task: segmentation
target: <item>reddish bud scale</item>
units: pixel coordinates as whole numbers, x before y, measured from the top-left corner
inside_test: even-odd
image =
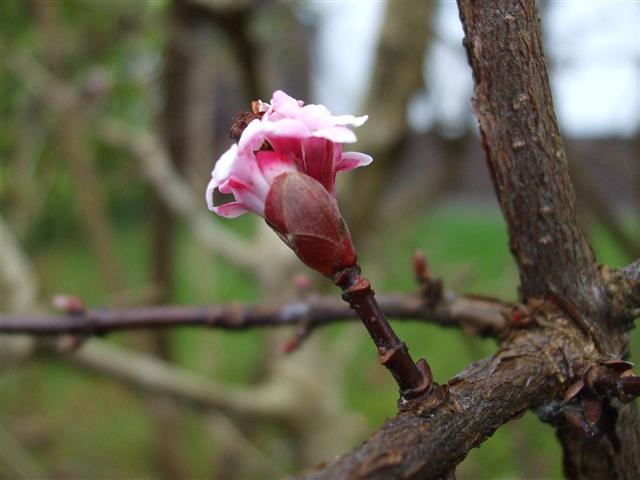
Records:
[[[352,267],[356,264],[357,259],[348,228],[343,220],[334,197],[325,189],[323,185],[308,175],[298,172],[287,172],[275,178],[267,196],[265,204],[265,219],[267,223],[307,266],[331,278],[344,269]]]

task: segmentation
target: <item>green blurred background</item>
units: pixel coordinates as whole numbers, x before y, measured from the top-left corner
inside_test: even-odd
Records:
[[[228,146],[229,119],[258,97],[267,100],[276,87],[311,102],[326,101],[335,113],[370,114],[354,149],[374,154],[375,162],[367,171],[351,173],[340,186],[340,201],[354,233],[364,271],[378,292],[415,291],[411,262],[415,249],[426,252],[433,272],[449,289],[517,300],[517,272],[509,254],[507,233],[489,183],[469,106],[460,115],[438,106],[439,85],[431,72],[448,64],[437,58],[443,49],[453,49],[449,75],[467,78],[461,88],[469,88],[471,80],[460,46],[448,38],[456,9],[444,2],[402,2],[390,9],[383,4],[300,2],[7,0],[1,7],[2,30],[1,127],[0,135],[3,254],[23,256],[17,277],[3,256],[2,311],[49,311],[51,297],[62,292],[77,295],[90,306],[129,306],[166,303],[199,304],[295,300],[294,276],[305,271],[257,219],[222,220],[207,214],[203,194],[213,162]],[[290,418],[229,414],[163,398],[72,362],[73,353],[15,355],[5,336],[0,341],[0,478],[108,479],[153,478],[271,479],[308,467],[360,443],[395,411],[396,388],[378,363],[367,333],[356,323],[316,330],[297,352],[283,356],[277,346],[293,332],[256,331],[226,332],[195,328],[115,334],[95,341],[143,353],[220,385],[253,391],[263,386],[287,384],[299,408]],[[638,257],[639,124],[632,111],[625,127],[613,132],[561,124],[572,136],[566,140],[582,218],[600,262],[617,268]],[[458,479],[561,477],[560,452],[552,430],[530,413],[501,429],[460,465]],[[496,344],[454,329],[404,321],[396,327],[416,358],[427,357],[438,381],[444,382],[473,362],[494,352]],[[241,261],[202,232],[201,222],[245,241],[253,263]],[[339,19],[370,15],[368,8],[379,12],[372,30],[351,22],[342,58],[336,59],[326,38],[344,35]],[[177,180],[187,190],[185,207],[175,208],[164,187]],[[356,100],[350,93],[349,62],[361,62],[366,55]],[[324,281],[310,274],[314,290],[332,292]],[[640,337],[632,333],[631,357],[640,355]],[[565,64],[549,53],[551,75]],[[558,13],[543,5],[543,20]],[[329,78],[344,65],[344,78]],[[156,175],[170,166],[171,179]]]

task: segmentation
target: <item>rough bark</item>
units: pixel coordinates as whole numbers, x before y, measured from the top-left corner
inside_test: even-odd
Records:
[[[474,109],[478,119],[487,161],[497,196],[509,229],[510,247],[519,269],[523,301],[547,296],[557,303],[593,341],[602,354],[623,355],[626,343],[624,322],[610,314],[611,301],[606,294],[593,252],[579,223],[575,205],[575,195],[553,107],[536,7],[534,1],[482,2],[459,0],[460,15],[465,32],[464,42],[475,81]],[[605,439],[585,441],[582,433],[572,428],[560,427],[559,434],[565,454],[565,472],[571,478],[632,478],[640,469],[639,421],[634,406],[618,411],[617,431],[622,444],[618,452]]]
[[[567,325],[555,338],[547,337],[536,329],[515,337],[494,356],[473,365],[448,383],[448,391],[441,403],[425,401],[416,408],[414,406],[386,423],[359,448],[314,472],[295,478],[320,479],[392,479],[441,478],[450,472],[466,455],[470,449],[479,445],[503,424],[522,415],[529,408],[538,407],[561,394],[564,381],[570,376],[571,363],[583,355],[581,334]]]
[[[520,272],[521,293],[524,300],[551,294],[565,298],[577,308],[591,328],[605,327],[607,302],[592,250],[578,221],[575,205],[575,193],[569,177],[568,165],[554,112],[537,13],[534,2],[485,2],[459,1],[460,13],[465,31],[464,43],[473,72],[475,84],[474,110],[478,119],[487,161],[497,197],[508,225],[511,250]]]

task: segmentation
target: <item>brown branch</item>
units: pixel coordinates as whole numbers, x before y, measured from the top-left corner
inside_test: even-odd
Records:
[[[0,315],[0,333],[25,333],[35,335],[83,334],[97,335],[119,330],[151,328],[195,326],[236,330],[274,326],[306,325],[313,328],[345,320],[354,320],[358,318],[345,302],[334,296],[311,295],[304,301],[272,306],[241,304],[195,307],[165,306],[115,310],[95,309],[75,314],[59,315]],[[510,309],[511,305],[487,298],[468,296],[458,296],[452,293],[446,293],[441,302],[432,308],[421,294],[400,294],[378,295],[377,299],[383,311],[391,318],[401,320],[420,320],[439,324],[448,327],[461,326],[482,336],[497,337],[505,328],[504,311]]]
[[[574,190],[570,180],[568,166],[553,107],[536,7],[534,0],[476,2],[471,0],[458,0],[465,36],[464,43],[475,81],[474,109],[479,122],[482,141],[495,190],[508,226],[511,250],[519,269],[523,299],[531,302],[549,296],[593,342],[599,351],[615,356],[625,355],[627,319],[615,314],[590,246],[578,220]],[[607,400],[594,400],[592,404],[611,413],[604,423],[608,430],[606,437],[585,441],[584,431],[561,424],[557,434],[563,446],[565,474],[575,479],[633,478],[640,469],[640,420],[635,408],[612,407]],[[584,351],[593,350],[593,345],[585,344]]]
[[[296,478],[318,479],[403,479],[416,478],[433,479],[442,477],[464,458],[470,449],[479,445],[503,424],[522,415],[527,409],[540,407],[561,394],[564,382],[570,374],[574,361],[584,355],[581,334],[568,324],[566,329],[558,330],[556,337],[546,337],[537,329],[525,331],[513,338],[494,356],[474,364],[458,376],[449,381],[447,395],[438,402],[428,399],[388,421],[360,447],[329,464]],[[546,408],[545,415],[553,414],[553,408]]]
[[[577,217],[574,190],[569,177],[567,160],[554,113],[537,13],[534,1],[482,2],[459,0],[460,14],[465,32],[464,42],[475,81],[474,109],[479,122],[483,145],[495,190],[508,226],[511,250],[519,269],[523,299],[546,296],[552,288],[581,312],[594,335],[605,337],[601,332],[605,327],[606,298],[593,253]]]
[[[358,315],[369,333],[377,348],[379,361],[393,376],[399,388],[403,398],[417,397],[425,393],[429,388],[432,382],[430,370],[425,360],[421,359],[417,364],[413,360],[406,345],[397,335],[389,323],[381,309],[368,280],[360,277],[360,267],[356,265],[341,272],[334,278],[334,283],[341,288],[343,292],[342,297]]]
[[[636,288],[640,283],[640,259],[638,259],[633,262],[622,269],[621,272],[630,282],[634,282],[636,284]]]
[[[358,195],[351,198],[346,211],[352,233],[356,239],[377,225],[376,218],[379,213],[380,199],[389,189],[388,184],[396,169],[408,136],[407,108],[412,96],[423,88],[423,63],[430,41],[429,27],[433,20],[435,2],[404,2],[402,6],[387,5],[376,51],[376,56],[367,94],[361,110],[369,115],[369,121],[358,134],[359,138],[358,148],[372,155],[376,160],[376,168],[364,170],[358,174],[357,183]]]
[[[627,330],[632,329],[634,321],[640,318],[640,259],[639,259],[624,267],[616,270],[611,270],[605,266],[601,267],[601,274],[606,284],[606,288],[611,304],[611,316],[622,320]]]

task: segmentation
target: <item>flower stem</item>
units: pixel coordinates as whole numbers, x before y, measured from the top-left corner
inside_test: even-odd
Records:
[[[334,279],[334,283],[343,290],[342,298],[347,301],[363,322],[378,349],[378,356],[380,363],[388,369],[396,381],[403,397],[407,398],[416,397],[426,392],[431,384],[431,373],[426,361],[422,359],[416,364],[409,353],[407,346],[395,333],[375,299],[374,292],[371,288],[369,281],[360,276],[360,269],[358,265],[341,271]]]

